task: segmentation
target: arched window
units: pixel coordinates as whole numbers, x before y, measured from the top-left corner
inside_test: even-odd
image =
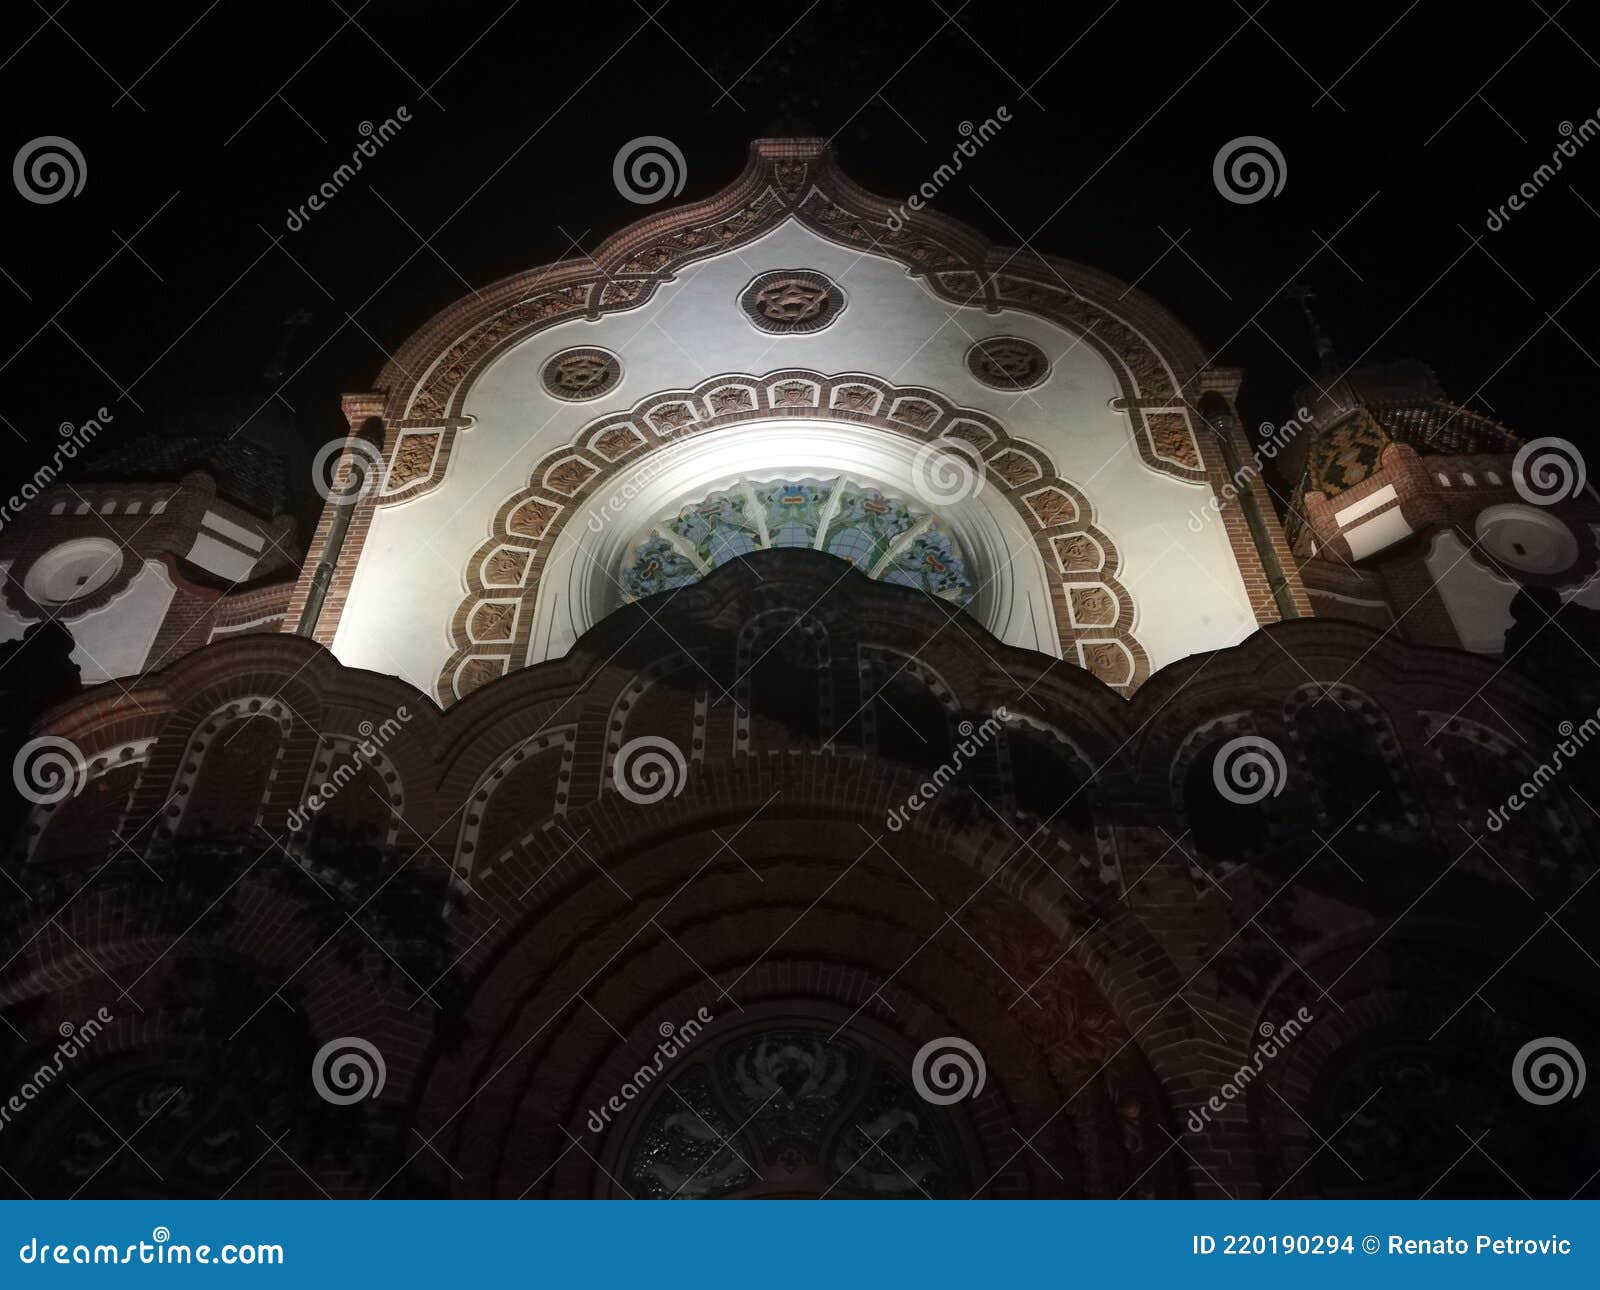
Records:
[[[1409,833],[1420,827],[1421,819],[1401,749],[1389,719],[1372,699],[1351,687],[1340,685],[1307,685],[1294,692],[1285,706],[1285,718],[1294,746],[1297,764],[1319,807],[1320,824],[1325,831],[1343,830],[1391,836]]]
[[[651,527],[637,542],[620,580],[625,598],[633,600],[691,583],[730,560],[762,549],[816,549],[847,561],[873,579],[918,590],[964,605],[973,598],[973,583],[964,557],[947,531],[921,506],[844,478],[740,482],[684,507],[675,515]]]
[[[782,1017],[694,1039],[688,1051],[671,1059],[671,1080],[656,1087],[627,1134],[616,1179],[628,1193],[640,1199],[765,1197],[946,1198],[967,1195],[975,1184],[967,1131],[957,1107],[934,1105],[918,1094],[912,1078],[910,1056],[855,1028],[806,1017]]]

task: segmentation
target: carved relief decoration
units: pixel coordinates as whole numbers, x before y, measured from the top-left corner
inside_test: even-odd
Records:
[[[442,476],[473,380],[503,351],[550,325],[640,307],[687,265],[753,240],[790,217],[830,240],[896,259],[946,301],[995,313],[1009,309],[1042,316],[1072,331],[1109,361],[1124,391],[1120,403],[1142,458],[1150,468],[1188,480],[1205,479],[1197,443],[1175,456],[1157,451],[1142,408],[1159,405],[1189,422],[1181,401],[1203,358],[1192,340],[1154,304],[1116,280],[1087,267],[992,245],[975,230],[925,210],[900,220],[892,203],[866,192],[845,176],[819,139],[758,140],[745,173],[721,195],[651,217],[609,238],[591,257],[562,262],[505,280],[445,310],[411,338],[384,370],[378,387],[388,392],[388,424],[445,424],[434,483]],[[773,295],[774,308],[809,310],[802,292]],[[830,284],[839,308],[845,302],[835,283]],[[779,275],[804,279],[807,270]],[[400,500],[386,494],[376,504]]]
[[[438,448],[441,435],[440,431],[407,431],[399,439],[385,485],[385,491],[393,492],[429,477]]]
[[[542,382],[547,392],[557,398],[568,401],[586,401],[600,397],[614,388],[621,378],[621,364],[617,356],[609,351],[593,347],[579,347],[562,351],[550,357],[542,370]]]
[[[739,305],[752,323],[762,331],[781,334],[794,334],[818,331],[832,323],[844,307],[844,295],[840,288],[825,275],[811,270],[779,270],[761,274],[748,285],[739,297]]]
[[[1049,374],[1050,364],[1043,350],[1032,342],[1013,337],[996,337],[980,340],[969,349],[966,360],[969,371],[981,383],[994,388],[1012,391],[1029,389],[1043,382]]]

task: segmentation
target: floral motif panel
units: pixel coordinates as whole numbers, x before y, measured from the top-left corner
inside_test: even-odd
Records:
[[[811,479],[740,483],[682,508],[676,516],[654,526],[636,545],[619,582],[629,601],[691,583],[729,560],[767,548],[815,549],[847,561],[873,579],[916,589],[964,605],[974,594],[973,580],[958,545],[933,517],[906,500],[885,494],[875,488],[842,478],[830,481]]]

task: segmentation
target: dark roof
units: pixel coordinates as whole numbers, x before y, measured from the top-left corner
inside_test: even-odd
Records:
[[[287,464],[282,453],[239,438],[219,440],[214,434],[146,434],[94,458],[85,469],[85,478],[122,481],[167,480],[175,482],[191,471],[204,470],[216,481],[218,495],[266,519],[289,512],[290,498]]]
[[[1514,452],[1521,442],[1515,434],[1495,420],[1465,408],[1440,400],[1374,406],[1371,410],[1391,437],[1412,447],[1421,454],[1469,455]]]

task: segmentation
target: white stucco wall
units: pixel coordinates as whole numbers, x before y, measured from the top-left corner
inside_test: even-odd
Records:
[[[791,220],[749,245],[687,268],[641,309],[552,327],[502,356],[475,384],[465,409],[477,423],[459,436],[447,479],[429,494],[376,513],[332,647],[345,664],[393,673],[430,692],[451,648],[447,626],[464,593],[467,560],[490,533],[495,511],[526,482],[537,459],[601,416],[625,410],[650,393],[691,387],[715,375],[803,367],[827,373],[864,372],[897,384],[930,386],[958,403],[991,413],[1015,436],[1045,449],[1062,475],[1083,490],[1122,556],[1122,579],[1137,604],[1133,630],[1158,668],[1188,654],[1234,644],[1255,629],[1247,595],[1221,523],[1209,522],[1193,533],[1187,521],[1210,496],[1209,485],[1185,483],[1147,468],[1133,445],[1126,417],[1108,406],[1121,391],[1106,361],[1071,333],[1030,315],[950,306],[895,262],[832,244]],[[821,332],[788,337],[760,332],[744,317],[736,298],[753,277],[767,270],[806,268],[827,274],[848,296],[845,311]],[[1028,392],[1001,392],[980,384],[967,370],[964,356],[975,339],[1015,334],[1041,345],[1053,362],[1049,380]],[[550,354],[577,345],[598,345],[621,355],[624,378],[602,398],[585,403],[562,403],[544,393],[539,372]],[[1015,603],[988,606],[987,620],[1008,643],[1054,650],[1035,625],[1046,601],[1037,560],[1017,558],[1008,594]],[[839,444],[808,446],[792,426],[731,431],[773,446],[772,470],[828,475]],[[557,575],[541,583],[540,627],[529,662],[569,648],[574,624],[552,598],[570,593],[569,579]],[[570,526],[561,540],[571,546],[581,535]],[[892,477],[892,462],[876,459]]]
[[[71,633],[76,644],[70,656],[79,667],[81,681],[86,685],[134,675],[145,669],[149,653],[176,591],[164,563],[150,559],[122,591],[101,608],[80,616],[62,615],[60,621]],[[18,640],[36,620],[23,618],[0,603],[0,640]]]
[[[1443,530],[1432,539],[1425,563],[1464,648],[1479,653],[1500,654],[1505,648],[1505,634],[1514,622],[1510,607],[1520,585],[1490,569],[1453,530]],[[1560,590],[1561,600],[1600,610],[1600,580],[1586,579]]]

